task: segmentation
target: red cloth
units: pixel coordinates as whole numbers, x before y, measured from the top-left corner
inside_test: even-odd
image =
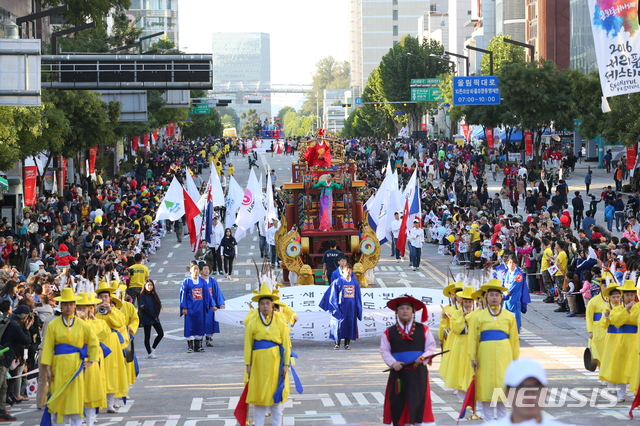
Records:
[[[396,244],[396,249],[400,252],[400,256],[404,257],[406,248],[407,238],[407,222],[409,215],[408,200],[409,199],[405,200],[405,204],[403,216],[400,227],[398,237]]]
[[[325,140],[321,146],[318,140],[315,145],[308,148],[305,152],[304,156],[307,163],[310,167],[318,166],[321,167],[331,167],[331,154],[330,145]]]
[[[193,252],[197,251],[198,240],[198,236],[194,219],[201,213],[199,209],[196,205],[187,191],[183,188],[184,199],[185,205],[185,212],[187,225],[189,233],[190,240],[190,244]]]
[[[427,370],[425,401],[423,415],[423,423],[435,423],[430,395],[429,374]],[[393,424],[390,402],[391,383],[388,383],[385,394],[385,399],[383,411],[383,424]],[[408,403],[405,407],[398,423],[401,424],[409,424]]]
[[[475,375],[466,393],[461,410],[459,415],[457,425],[460,420],[464,418],[466,414],[466,410],[469,406],[475,413],[475,405],[476,401],[475,398]]]
[[[246,403],[246,399],[248,391],[248,382],[244,388],[243,392],[240,397],[239,401],[234,412],[234,416],[237,420],[240,425],[242,426],[246,425],[246,422],[248,410],[248,404]]]

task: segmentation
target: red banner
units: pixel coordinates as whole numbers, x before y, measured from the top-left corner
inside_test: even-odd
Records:
[[[35,205],[37,201],[36,194],[36,187],[38,170],[37,166],[24,166],[24,191],[25,205]]]
[[[533,156],[533,133],[531,132],[524,132],[525,148],[525,155],[528,156]]]
[[[632,171],[635,167],[636,160],[637,154],[637,144],[632,145],[634,146],[627,147],[627,169]]]
[[[153,134],[153,142],[156,143],[157,143],[158,139],[158,131],[155,131],[151,134]]]
[[[98,147],[97,146],[89,149],[89,173],[91,174],[95,173],[95,167],[97,152]]]
[[[461,124],[462,131],[466,141],[469,141],[469,135],[470,137],[469,131],[470,133],[469,125],[467,124]]]
[[[144,134],[143,139],[143,145],[146,147],[150,146],[149,145],[149,134]]]
[[[174,137],[175,133],[175,125],[174,123],[170,123],[167,127],[166,134],[167,137]]]
[[[493,128],[485,128],[485,134],[488,145],[488,148],[494,148]]]
[[[61,156],[59,162],[59,166],[61,169],[60,171],[58,185],[59,189],[64,189],[66,184],[67,177],[68,161],[67,159]]]
[[[426,123],[422,123],[421,126],[421,130],[423,131],[427,131],[427,127]]]
[[[139,141],[139,137],[138,136],[134,136],[132,139],[132,150],[134,151],[138,151],[139,147],[138,145]]]

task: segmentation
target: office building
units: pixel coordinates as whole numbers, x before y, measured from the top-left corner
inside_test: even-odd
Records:
[[[270,62],[270,34],[255,32],[239,32],[237,33],[214,33],[212,37],[213,73],[213,81],[214,87],[229,87],[229,92],[225,93],[217,92],[215,96],[219,98],[225,98],[233,100],[229,107],[234,109],[239,116],[251,109],[256,109],[261,116],[262,120],[271,115],[271,94],[264,90],[271,85]],[[250,99],[254,100],[261,99],[261,104],[247,103]]]
[[[179,48],[179,41],[178,37],[179,33],[178,22],[178,0],[131,0],[131,4],[130,9],[125,12],[132,20],[137,21],[136,27],[143,30],[141,36],[142,37],[164,31],[166,37],[168,37]],[[153,38],[142,41],[142,47],[143,51],[148,49],[158,38]]]
[[[352,76],[352,86],[357,94],[361,93],[368,79],[369,74],[378,66],[383,56],[406,35],[416,36],[416,23],[419,18],[424,15],[428,6],[426,2],[410,0],[390,0],[382,2],[378,0],[349,0],[349,25],[350,61]]]
[[[570,0],[570,67],[586,73],[591,71],[597,69],[597,64],[595,48],[590,15],[588,5],[588,0]]]
[[[570,35],[571,31],[570,18],[570,0],[526,0],[526,38],[525,43],[535,46],[536,59],[551,60],[562,70],[570,67]],[[585,0],[585,12],[588,16],[588,10]]]

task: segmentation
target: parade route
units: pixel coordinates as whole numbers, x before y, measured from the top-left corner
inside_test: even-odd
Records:
[[[173,233],[163,239],[162,246],[148,264],[163,304],[161,319],[166,334],[156,352],[158,359],[148,359],[142,344],[142,329],[136,334],[136,348],[141,372],[131,389],[128,401],[114,414],[99,413],[97,425],[144,426],[236,426],[233,412],[243,388],[243,329],[221,324],[221,333],[214,336],[213,347],[206,347],[204,353],[186,353],[187,345],[182,336],[182,320],[179,316],[178,293],[182,281],[188,274],[186,267],[193,256],[186,236],[179,245]],[[379,350],[380,338],[357,339],[350,351],[334,350],[332,342],[293,341],[293,348],[299,356],[295,366],[305,390],[301,396],[293,391],[284,409],[284,426],[345,425],[380,425],[387,375]],[[581,358],[587,341],[584,318],[566,318],[564,314],[554,313],[555,304],[542,304],[542,296],[533,295],[528,313],[523,316],[523,331],[520,337],[522,357],[535,358],[546,368],[550,387],[567,390],[554,396],[558,407],[545,410],[548,416],[568,424],[588,425],[603,424],[630,424],[627,414],[632,397],[629,393],[626,402],[611,408],[600,408],[587,404],[583,408],[570,407],[576,400],[568,395],[570,389],[576,387],[600,391],[597,374],[585,371]],[[451,257],[438,255],[436,244],[424,245],[420,270],[414,272],[407,261],[399,263],[390,256],[389,244],[382,247],[381,259],[375,270],[374,288],[415,287],[440,289],[449,281],[447,267],[455,274],[464,268],[451,265]],[[239,242],[239,254],[231,280],[219,279],[219,285],[227,300],[247,294],[256,284],[256,273],[253,261],[260,264],[257,234],[250,234]],[[457,395],[445,387],[438,373],[439,361],[437,357],[430,368],[432,398],[436,425],[455,425],[461,406]],[[10,426],[38,426],[42,412],[35,408],[35,397],[9,410],[19,419]],[[262,155],[263,172],[272,168],[278,173],[278,185],[289,180],[288,166],[294,157]],[[243,188],[249,176],[245,158],[230,156],[236,168],[236,178]],[[483,424],[483,420],[463,420],[460,424]]]

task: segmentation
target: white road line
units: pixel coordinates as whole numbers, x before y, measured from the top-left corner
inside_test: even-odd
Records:
[[[385,284],[381,278],[376,278],[377,283],[379,284],[381,288],[387,288],[386,284]]]
[[[155,267],[156,265],[156,263],[151,263],[147,266],[150,267]]]
[[[251,271],[250,270],[246,270],[246,274],[247,276],[251,275]]]
[[[163,265],[165,265],[169,263],[169,261],[163,261]]]
[[[157,272],[160,273],[162,273],[164,270],[164,268],[159,268]]]
[[[202,407],[203,399],[204,398],[193,398],[192,401],[190,409],[192,411],[200,411]]]
[[[398,266],[396,266],[396,268],[398,271],[402,271],[402,267]]]
[[[239,275],[239,271],[238,270],[234,270],[236,271],[233,271],[233,275],[237,275],[235,276]]]
[[[380,266],[380,270],[382,271],[386,271],[388,270],[386,266]]]
[[[406,278],[407,276],[408,275],[404,272],[400,272],[399,275],[400,276]]]
[[[173,254],[173,252],[169,252],[167,256],[169,258],[173,257],[174,252]]]
[[[253,249],[251,250],[255,249],[255,245],[251,245],[250,248],[251,249]]]
[[[419,272],[418,271],[417,275],[423,278],[425,278],[425,275],[423,273]]]
[[[257,241],[258,239],[258,237],[253,237],[253,241]]]
[[[351,406],[353,405],[349,399],[346,394],[342,393],[336,393],[335,396],[339,403],[343,406]]]
[[[251,291],[251,284],[246,284],[246,291]]]
[[[374,272],[380,271],[379,267],[377,266],[375,267],[374,268]]]
[[[175,245],[174,244],[174,248],[180,248],[181,247],[181,243],[179,243]]]

